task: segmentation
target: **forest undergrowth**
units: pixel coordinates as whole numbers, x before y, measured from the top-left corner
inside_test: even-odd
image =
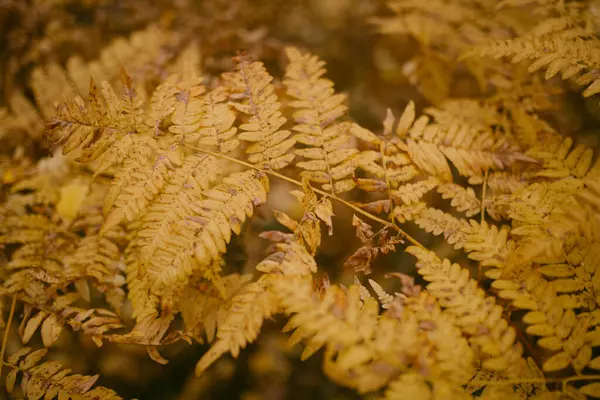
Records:
[[[78,400],[239,398],[246,399],[521,399],[550,400],[600,398],[600,56],[600,2],[596,0],[337,0],[251,1],[30,0],[0,1],[1,51],[0,72],[0,286],[3,339],[0,354],[1,398]]]

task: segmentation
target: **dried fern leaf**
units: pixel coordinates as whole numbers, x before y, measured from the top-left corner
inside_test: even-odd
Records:
[[[295,163],[297,167],[303,170],[301,176],[311,181],[322,185],[323,190],[333,193],[342,193],[352,189],[356,186],[353,180],[355,170],[357,166],[354,157],[359,151],[351,146],[351,139],[350,132],[353,128],[353,123],[340,123],[336,121],[346,113],[347,107],[343,104],[346,97],[342,94],[335,94],[332,81],[322,77],[325,73],[324,63],[315,56],[308,53],[301,53],[297,48],[287,48],[286,53],[290,62],[286,67],[286,73],[284,81],[288,95],[294,99],[289,105],[297,110],[293,113],[296,124],[293,128],[296,133],[295,138],[298,143],[307,146],[296,150],[296,154],[308,160]]]
[[[457,324],[473,345],[480,349],[484,368],[491,370],[505,370],[510,369],[512,364],[520,359],[522,350],[520,343],[515,343],[516,332],[502,317],[502,308],[495,304],[494,298],[486,296],[474,280],[469,279],[468,271],[446,259],[442,261],[433,253],[411,245],[406,251],[418,258],[417,265],[418,272],[429,282],[427,289],[451,315],[455,315]],[[481,326],[488,327],[482,330]]]
[[[438,192],[442,194],[442,198],[447,199],[452,199],[451,206],[455,208],[459,211],[465,213],[468,218],[479,213],[481,208],[480,200],[477,197],[473,189],[469,187],[465,188],[459,185],[452,183],[447,183],[442,185],[438,186]]]
[[[233,357],[237,357],[241,348],[245,347],[247,343],[254,341],[258,335],[261,326],[264,319],[270,317],[277,309],[277,304],[272,294],[265,290],[260,283],[252,282],[244,286],[230,301],[230,305],[217,329],[216,340],[208,352],[204,354],[196,366],[196,374],[199,375],[224,353],[231,352]]]
[[[197,108],[201,105],[191,107],[185,106],[186,113],[191,115],[187,117],[189,126],[185,128],[176,128],[177,124],[170,128],[171,132],[185,134],[184,139],[186,143],[196,143],[201,146],[208,146],[220,154],[232,153],[241,143],[237,137],[237,128],[233,126],[236,119],[236,114],[225,102],[228,97],[228,89],[222,87],[218,87],[213,90],[204,96],[202,108]],[[197,109],[196,115],[199,117],[193,118],[193,109]]]
[[[232,232],[239,235],[243,221],[252,215],[254,207],[265,202],[268,188],[268,178],[262,173],[248,171],[229,175],[218,185],[203,191],[201,200],[188,204],[195,214],[177,221],[171,228],[169,239],[164,243],[169,245],[163,248],[157,248],[154,256],[142,274],[137,276],[143,279],[142,286],[148,290],[150,297],[159,297],[163,308],[171,309],[180,295],[180,289],[186,286],[193,272],[204,268],[226,251],[226,245],[230,240]]]
[[[102,387],[92,388],[99,377],[98,375],[90,376],[75,374],[71,375],[69,369],[64,369],[59,361],[48,361],[40,362],[47,353],[47,348],[34,351],[29,347],[25,347],[8,357],[7,362],[10,371],[6,379],[6,389],[8,393],[12,393],[18,377],[22,374],[21,387],[27,399],[52,399],[56,398],[63,399],[73,398],[95,400],[118,400],[122,399],[112,390]]]
[[[275,170],[283,168],[292,162],[294,154],[288,152],[294,145],[296,140],[291,135],[290,131],[280,129],[286,122],[286,118],[282,115],[275,89],[271,83],[272,79],[261,62],[251,62],[245,57],[241,56],[237,58],[236,71],[223,74],[224,83],[231,91],[230,98],[237,101],[228,103],[239,112],[247,115],[247,119],[239,127],[242,132],[238,134],[238,139],[254,143],[246,148],[249,162],[263,168],[269,168]]]

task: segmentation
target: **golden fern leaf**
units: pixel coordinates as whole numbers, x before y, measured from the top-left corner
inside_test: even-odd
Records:
[[[37,104],[46,118],[52,117],[56,103],[62,101],[63,95],[68,94],[68,98],[75,94],[87,97],[90,78],[98,82],[106,81],[113,84],[118,82],[121,68],[127,70],[137,84],[138,93],[145,90],[144,84],[149,84],[152,89],[159,77],[163,76],[183,43],[182,38],[178,33],[161,29],[155,25],[150,25],[146,28],[132,33],[129,38],[117,38],[102,50],[98,58],[86,63],[81,57],[75,56],[68,59],[65,68],[55,63],[33,69],[30,83],[35,95]]]
[[[555,353],[544,361],[543,366],[544,371],[551,372],[564,369],[571,366],[579,373],[592,362],[593,348],[598,344],[598,335],[591,331],[596,324],[591,314],[586,312],[577,315],[563,296],[558,296],[556,286],[544,279],[539,273],[528,271],[520,274],[517,278],[496,280],[492,286],[499,291],[498,295],[502,298],[511,300],[513,306],[520,309],[529,310],[523,317],[523,321],[529,325],[525,332],[531,335],[541,337],[536,341],[539,346]],[[546,273],[553,274],[560,274],[560,267],[545,268]]]
[[[347,348],[360,341],[364,334],[366,339],[371,335],[377,319],[377,304],[374,300],[368,301],[361,311],[359,286],[352,286],[347,299],[338,287],[331,287],[321,300],[314,299],[312,292],[312,281],[303,277],[294,277],[290,277],[273,280],[272,285],[286,312],[294,315],[289,320],[285,328],[286,331],[297,329],[290,338],[290,343],[294,344],[306,339],[308,343],[301,356],[303,360],[309,357],[326,344],[342,349]],[[342,314],[341,318],[330,312],[330,308],[335,306],[339,308]],[[362,318],[363,329],[355,330],[359,325],[357,319]]]
[[[464,391],[452,385],[448,382],[442,379],[429,379],[415,372],[411,372],[401,375],[398,379],[390,383],[386,390],[384,399],[389,400],[396,400],[412,398],[413,399],[422,399],[441,400],[450,398],[464,400],[473,398]]]
[[[528,155],[537,159],[541,162],[541,170],[536,172],[536,176],[557,179],[565,178],[571,176],[578,178],[583,178],[588,172],[592,166],[593,150],[583,145],[578,145],[573,148],[573,139],[568,137],[552,146],[547,145],[542,148],[538,148],[534,147],[527,152]]]
[[[397,188],[404,183],[419,175],[419,168],[413,163],[408,154],[406,145],[400,141],[396,137],[392,137],[392,127],[394,123],[394,116],[391,110],[388,109],[383,124],[384,128],[383,137],[376,136],[369,132],[370,138],[363,134],[359,136],[356,132],[364,132],[364,129],[353,129],[351,132],[366,142],[379,146],[379,152],[371,151],[363,151],[359,156],[359,162],[360,168],[371,174],[383,179],[388,190]],[[406,107],[402,115],[397,122],[396,135],[403,136],[414,121],[415,114],[414,103],[410,102]],[[362,184],[361,189],[368,190]],[[430,185],[434,181],[429,181]],[[380,164],[376,163],[380,160]]]
[[[41,326],[40,330],[44,346],[48,347],[52,345],[57,339],[64,326],[69,326],[74,331],[81,331],[85,334],[92,336],[92,338],[100,347],[102,344],[101,340],[106,332],[124,327],[121,321],[117,315],[108,310],[91,308],[89,309],[74,307],[69,305],[81,298],[78,293],[68,293],[57,297],[53,303],[48,307],[41,305],[30,306],[26,304],[24,315],[19,329],[19,333],[24,344],[28,342]],[[41,309],[32,317],[31,315],[35,307]]]
[[[230,274],[223,277],[219,286],[209,281],[199,274],[196,274],[191,280],[177,306],[185,325],[185,331],[189,333],[194,339],[201,343],[205,342],[210,343],[215,339],[215,335],[218,323],[226,313],[233,297],[253,278],[249,275]],[[222,262],[222,259],[216,262]]]
[[[356,179],[356,185],[362,190],[369,192],[387,192],[387,200],[377,200],[373,202],[361,205],[361,207],[377,213],[383,211],[390,212],[394,203],[410,204],[417,201],[440,183],[438,179],[434,177],[414,183],[406,183],[420,174],[419,168],[413,163],[408,154],[406,145],[395,137],[391,137],[394,120],[393,113],[388,109],[383,124],[384,128],[383,136],[377,136],[363,128],[357,127],[351,130],[354,135],[366,142],[375,146],[379,147],[379,151],[370,150],[362,151],[357,157],[360,168],[379,179],[363,178]],[[396,132],[400,135],[405,133],[409,126],[413,123],[415,114],[414,103],[410,102],[405,109],[397,124]],[[396,216],[392,211],[389,216],[392,221]]]
[[[272,285],[276,284],[280,278],[287,276],[309,276],[316,271],[316,264],[309,251],[314,252],[320,241],[320,227],[317,220],[321,220],[331,227],[331,204],[328,199],[322,199],[319,203],[316,196],[306,181],[303,186],[304,192],[296,191],[294,195],[303,205],[305,212],[299,223],[282,212],[275,211],[276,218],[293,233],[286,233],[275,231],[262,232],[261,236],[276,243],[270,255],[257,265],[256,269],[265,273],[258,282],[246,284],[240,293],[232,298],[224,316],[218,324],[217,341],[198,363],[196,370],[198,375],[224,353],[230,351],[235,358],[240,349],[255,339],[263,320],[280,309],[280,300],[275,296]],[[241,323],[243,328],[239,329]]]
[[[465,188],[459,185],[452,183],[445,183],[437,187],[438,192],[442,194],[442,198],[447,199],[452,199],[451,206],[455,208],[459,211],[465,213],[468,218],[479,213],[481,208],[481,204],[473,189],[469,187]]]
[[[354,388],[363,393],[380,389],[402,372],[407,360],[420,359],[427,364],[428,375],[445,376],[454,386],[468,380],[472,353],[467,344],[449,318],[444,317],[428,295],[391,305],[389,312],[378,318],[377,304],[370,296],[361,302],[360,285],[353,285],[345,293],[335,286],[328,288],[322,296],[317,298],[312,294],[311,281],[301,277],[281,277],[272,282],[286,313],[294,313],[285,329],[297,329],[290,338],[291,343],[308,341],[302,357],[307,357],[322,346],[326,345],[324,369],[328,376],[337,383]],[[421,350],[430,346],[436,348],[435,354],[430,354],[427,360],[421,358]],[[464,367],[459,370],[453,367],[459,358]],[[435,321],[431,326],[425,321]]]
[[[286,123],[286,119],[279,110],[280,106],[277,96],[274,92],[275,88],[271,83],[272,79],[261,62],[251,62],[244,56],[238,56],[236,60],[236,71],[222,74],[222,79],[231,92],[230,97],[233,101],[228,103],[240,113],[247,115],[247,119],[239,127],[242,132],[237,135],[239,139],[253,143],[246,148],[249,162],[258,166],[277,170],[283,168],[292,162],[294,154],[287,152],[295,145],[295,139],[289,137],[292,132],[279,129]]]
[[[448,182],[452,181],[452,176],[446,158],[451,161],[461,175],[469,177],[476,176],[482,176],[486,170],[504,169],[517,161],[530,162],[534,160],[522,154],[517,147],[506,138],[499,137],[486,126],[478,123],[474,124],[454,112],[454,104],[450,102],[442,105],[443,109],[428,109],[427,113],[435,117],[435,123],[430,123],[430,118],[425,115],[419,117],[408,131],[408,137],[406,143],[410,157],[422,170],[432,175],[437,176]]]
[[[191,118],[192,125],[180,132],[181,128],[175,130],[175,126],[170,128],[171,132],[177,133],[185,133],[184,139],[186,143],[191,143],[203,146],[213,147],[219,154],[226,154],[231,152],[239,146],[240,142],[236,136],[237,128],[233,126],[236,118],[235,112],[224,102],[228,97],[228,90],[224,87],[219,86],[204,96],[204,102],[201,108],[202,114],[197,114],[200,118],[196,123],[195,118]],[[189,107],[186,106],[186,112],[190,114]],[[191,107],[193,109],[197,107]]]
[[[469,253],[467,257],[480,262],[482,266],[496,268],[485,273],[489,277],[497,277],[505,266],[509,256],[515,249],[515,242],[508,238],[510,230],[509,226],[503,225],[500,229],[495,225],[490,225],[484,221],[480,224],[474,220],[470,220],[470,227],[464,229],[463,231],[466,235],[464,247],[465,251]]]
[[[115,242],[107,237],[99,238],[94,235],[86,237],[79,242],[75,251],[64,258],[65,275],[68,280],[76,282],[76,286],[80,289],[83,298],[89,301],[90,296],[87,278],[91,281],[93,286],[106,296],[107,301],[117,313],[121,313],[121,309],[125,297],[125,293],[122,287],[125,283],[125,278],[121,269],[121,251]]]
[[[508,201],[508,214],[513,221],[518,221],[520,225],[511,231],[512,235],[518,238],[516,254],[522,261],[547,262],[560,262],[564,261],[563,238],[560,226],[556,226],[553,220],[554,216],[562,214],[563,207],[569,203],[575,193],[583,188],[583,182],[573,178],[566,178],[550,183],[535,183],[513,194]]]
[[[199,375],[224,353],[229,352],[236,358],[239,353],[240,349],[244,348],[248,343],[254,341],[258,335],[264,319],[270,317],[277,309],[278,305],[272,294],[266,291],[260,281],[247,283],[231,300],[225,315],[218,324],[216,340],[208,352],[204,354],[196,366],[196,374]]]
[[[204,268],[226,251],[226,245],[230,240],[232,232],[239,235],[243,221],[252,215],[254,207],[265,202],[268,189],[268,179],[264,174],[251,171],[230,174],[219,184],[202,192],[200,200],[188,204],[194,215],[177,220],[165,242],[168,246],[156,250],[154,256],[143,273],[136,275],[143,279],[143,285],[149,291],[149,295],[161,298],[163,309],[172,309],[176,298],[182,294],[178,291],[186,285],[193,272]]]
[[[516,171],[492,171],[488,174],[487,183],[488,188],[491,192],[498,193],[512,193],[527,186],[528,183],[523,174]],[[469,184],[474,185],[483,183],[483,177],[473,177],[469,179]]]
[[[308,53],[301,53],[297,48],[287,48],[286,53],[290,62],[286,67],[286,72],[284,82],[288,94],[294,99],[289,105],[297,110],[293,113],[296,124],[292,129],[298,133],[294,136],[297,142],[307,147],[296,149],[296,154],[309,160],[295,163],[297,167],[303,170],[301,175],[310,181],[321,184],[324,190],[333,193],[342,193],[353,189],[355,185],[353,178],[357,164],[354,158],[358,150],[350,146],[351,142],[350,132],[355,126],[351,123],[339,123],[335,121],[346,113],[347,108],[343,103],[346,97],[342,94],[335,94],[332,81],[322,77],[325,73],[324,63],[315,56]]]
[[[520,359],[522,350],[520,343],[515,343],[516,332],[502,317],[502,308],[496,304],[493,297],[486,296],[484,291],[479,288],[474,280],[470,280],[468,271],[446,259],[442,261],[433,253],[415,246],[409,246],[406,251],[417,257],[417,271],[429,282],[427,289],[439,302],[446,311],[455,316],[457,325],[469,339],[471,344],[480,349],[484,368],[492,370],[508,370],[515,361]]]
[[[316,271],[317,267],[313,257],[308,252],[306,246],[313,250],[320,242],[320,225],[314,223],[317,218],[316,212],[327,224],[331,215],[321,209],[313,192],[305,184],[304,191],[296,194],[303,203],[305,214],[298,223],[280,211],[275,213],[281,223],[293,231],[293,233],[285,233],[277,231],[262,232],[261,236],[276,243],[271,254],[257,265],[256,269],[266,274],[257,281],[245,284],[228,302],[224,317],[217,321],[218,328],[217,341],[198,363],[196,369],[196,373],[200,374],[225,352],[231,352],[233,356],[237,357],[239,350],[255,339],[264,319],[279,310],[280,302],[273,292],[272,286],[282,276],[309,276]],[[240,332],[240,323],[242,327]]]
[[[21,327],[23,327],[20,333],[21,339],[23,344],[27,344],[33,336],[36,331],[41,327],[41,334],[44,347],[50,347],[58,339],[63,327],[56,316],[40,310],[35,316],[30,318],[30,314],[32,309],[30,306],[24,306],[24,316],[21,323]]]
[[[64,102],[58,106],[56,115],[49,124],[49,129],[60,127],[60,133],[49,131],[49,136],[53,139],[58,136],[57,141],[66,141],[63,148],[63,154],[67,154],[81,146],[85,149],[83,154],[79,159],[83,162],[93,161],[102,155],[112,146],[118,150],[119,147],[113,145],[128,136],[124,135],[133,128],[132,132],[137,132],[137,126],[131,126],[130,122],[132,98],[136,93],[131,90],[129,77],[123,74],[123,84],[125,93],[121,101],[107,83],[102,84],[102,96],[100,97],[94,81],[90,81],[90,92],[88,105],[80,96],[71,101]],[[119,154],[113,150],[106,168],[111,165],[114,160],[119,160]],[[129,112],[125,109],[124,101],[130,102]],[[124,141],[122,146],[130,142]],[[120,158],[125,156],[121,153]]]
[[[268,274],[298,275],[305,276],[317,271],[317,267],[315,261],[297,235],[304,236],[302,232],[306,233],[306,229],[311,229],[314,225],[310,224],[305,228],[300,228],[293,234],[286,234],[277,231],[267,232],[263,232],[260,236],[275,242],[275,251],[257,265],[255,269]]]
[[[8,357],[7,364],[10,370],[6,378],[6,390],[9,394],[13,392],[19,375],[22,375],[21,382],[22,390],[27,399],[39,399],[43,397],[47,399],[62,398],[76,398],[94,400],[119,400],[123,399],[113,391],[103,387],[92,388],[100,376],[87,376],[76,374],[70,375],[70,369],[64,369],[61,363],[57,361],[48,361],[40,362],[47,353],[48,349],[33,350],[26,346]]]
[[[124,219],[131,221],[144,211],[146,207],[163,188],[171,171],[181,165],[182,154],[178,145],[158,136],[158,140],[154,138],[163,119],[176,110],[174,97],[178,91],[176,84],[177,77],[170,77],[156,90],[145,111],[142,107],[144,102],[138,98],[130,77],[123,72],[123,95],[120,101],[107,83],[103,84],[103,97],[98,96],[95,84],[91,81],[89,103],[87,107],[79,97],[72,103],[66,102],[60,107],[57,116],[50,126],[54,127],[61,126],[62,134],[61,140],[67,140],[62,153],[68,153],[83,145],[84,149],[78,161],[89,162],[101,157],[96,176],[116,163],[122,169],[114,181],[107,195],[104,206],[106,221],[98,235],[102,236],[117,225]]]
[[[204,111],[203,95],[206,89],[202,83],[203,79],[200,77],[195,77],[190,80],[185,80],[177,83],[176,88],[176,97],[173,98],[175,107],[171,120],[172,124],[169,128],[170,132],[177,135],[181,135],[182,141],[187,141],[187,136],[197,131],[202,124],[202,120]]]
[[[600,81],[594,72],[600,65],[600,58],[598,54],[600,45],[592,30],[591,12],[571,3],[566,6],[566,13],[553,18],[545,18],[525,35],[507,40],[493,41],[476,47],[469,53],[481,56],[491,56],[495,58],[511,56],[513,64],[525,60],[535,60],[529,67],[529,72],[532,73],[544,67],[546,68],[545,78],[549,79],[561,72],[562,79],[574,78],[578,84],[584,86],[589,85],[582,94],[587,97],[600,92]]]
[[[418,202],[412,210],[413,214],[410,214],[406,208],[398,207],[394,208],[394,214],[408,220],[413,220],[422,229],[436,236],[443,235],[445,239],[448,243],[453,245],[455,249],[461,249],[465,244],[466,236],[463,230],[469,226],[467,219],[458,218],[439,209],[428,207],[420,207]]]
[[[140,252],[139,239],[134,238],[129,242],[125,252],[127,290],[127,298],[131,301],[132,309],[132,317],[139,321],[144,321],[148,319],[153,319],[157,317],[157,311],[159,302],[157,296],[148,296],[148,288],[144,279],[146,268],[142,267],[140,259]]]
[[[152,201],[166,186],[170,172],[180,166],[182,162],[181,151],[177,145],[172,145],[164,151],[158,151],[157,159],[152,165],[150,160],[143,160],[139,165],[140,157],[124,163],[124,171],[119,174],[120,178],[110,189],[104,204],[106,218],[105,222],[98,236],[102,236],[126,219],[132,221],[145,211],[147,207]],[[149,143],[140,143],[142,148]],[[151,151],[151,147],[146,150]]]
[[[141,226],[137,235],[140,240],[140,248],[139,253],[141,265],[145,268],[158,250],[166,251],[170,243],[169,238],[172,232],[172,225],[183,221],[196,215],[197,201],[202,200],[201,193],[209,189],[219,176],[222,165],[214,157],[202,155],[191,155],[186,158],[181,167],[174,171],[161,194],[154,200],[141,220]]]
[[[73,235],[63,232],[46,217],[40,214],[30,214],[32,215],[9,216],[4,220],[2,242],[8,244],[22,244],[12,255],[7,265],[9,273],[3,283],[1,290],[3,294],[18,294],[23,298],[38,303],[45,304],[49,299],[49,293],[54,292],[57,288],[68,285],[62,263],[62,257],[74,249]]]
[[[392,195],[395,203],[409,205],[419,202],[423,196],[442,183],[435,177],[429,177],[428,179],[413,183],[409,183],[401,186],[397,189],[392,191]]]

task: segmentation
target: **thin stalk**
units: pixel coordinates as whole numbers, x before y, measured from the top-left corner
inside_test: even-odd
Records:
[[[4,363],[4,355],[6,348],[11,324],[14,314],[16,306],[16,295],[12,295],[12,302],[8,320],[3,336],[2,346],[0,352],[0,361],[3,361],[0,364],[0,376],[1,376]]]

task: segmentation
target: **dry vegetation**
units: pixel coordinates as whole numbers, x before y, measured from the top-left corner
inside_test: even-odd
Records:
[[[391,399],[582,399],[600,397],[600,164],[595,154],[600,137],[600,3],[596,0],[426,0],[163,1],[0,0],[1,47],[0,75],[0,286],[3,340],[0,356],[1,398],[78,400],[240,398],[247,400],[372,398]]]

